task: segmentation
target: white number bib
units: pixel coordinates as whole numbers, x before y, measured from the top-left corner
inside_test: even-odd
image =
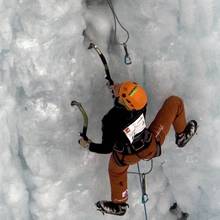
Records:
[[[123,131],[129,140],[131,144],[133,142],[135,135],[139,133],[145,129],[146,127],[145,119],[143,114],[141,114],[141,116],[137,119],[130,125],[123,130]]]

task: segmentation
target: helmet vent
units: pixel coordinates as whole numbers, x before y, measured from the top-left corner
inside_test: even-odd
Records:
[[[122,97],[125,98],[126,96],[125,92],[124,94],[123,92]]]

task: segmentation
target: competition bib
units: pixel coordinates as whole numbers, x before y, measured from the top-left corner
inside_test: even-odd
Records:
[[[146,124],[145,119],[143,114],[141,114],[141,116],[137,119],[130,125],[123,130],[123,131],[129,140],[131,144],[132,143],[136,134],[140,133],[142,131],[146,128]]]

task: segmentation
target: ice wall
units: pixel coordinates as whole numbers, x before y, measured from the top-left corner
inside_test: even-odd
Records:
[[[220,3],[216,0],[186,0],[172,1],[152,0],[148,1],[132,0],[111,1],[121,21],[130,32],[128,47],[132,60],[132,65],[127,66],[123,64],[124,50],[114,41],[113,18],[106,1],[102,0],[93,0],[80,1],[68,0],[64,1],[0,0],[0,7],[0,162],[0,218],[9,220],[50,219],[103,219],[102,215],[96,212],[94,204],[97,200],[111,198],[107,174],[108,159],[109,155],[96,155],[80,149],[77,142],[82,125],[82,119],[78,109],[69,107],[71,100],[75,99],[82,102],[89,115],[89,126],[88,135],[95,141],[101,141],[101,119],[112,105],[111,95],[105,86],[104,69],[96,53],[87,49],[90,40],[99,45],[106,57],[114,80],[120,81],[128,78],[140,82],[147,89],[150,99],[147,122],[149,124],[166,97],[174,94],[183,97],[186,105],[187,118],[197,120],[199,124],[198,135],[183,149],[177,149],[174,143],[174,134],[172,130],[163,147],[163,156],[154,160],[154,169],[147,179],[147,189],[150,199],[147,205],[150,220],[173,219],[168,212],[169,205],[176,199],[184,210],[191,213],[190,219],[199,220],[218,220],[220,215],[219,160],[220,151],[218,146],[220,142],[218,135],[220,99],[218,95],[220,79],[219,74],[220,64],[219,60],[220,50],[220,26],[219,19]],[[129,176],[129,212],[121,219],[144,219],[138,180],[135,176]],[[123,31],[117,28],[117,41],[123,41],[126,37]],[[106,219],[116,219],[112,216],[105,216]]]

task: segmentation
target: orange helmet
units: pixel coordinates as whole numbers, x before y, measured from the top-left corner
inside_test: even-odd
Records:
[[[148,101],[148,97],[144,89],[138,83],[129,81],[124,81],[126,82],[123,82],[119,85],[118,96],[124,105],[126,107],[130,110],[139,110],[143,108],[147,103]]]

